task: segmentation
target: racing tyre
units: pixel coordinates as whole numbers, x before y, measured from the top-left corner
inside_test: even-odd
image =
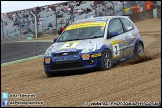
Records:
[[[54,76],[53,73],[47,73],[45,72],[48,77],[53,77]]]
[[[101,58],[101,65],[100,69],[102,70],[106,70],[112,67],[113,65],[112,55],[110,51],[106,50],[102,53]]]
[[[144,54],[144,45],[143,47],[142,43],[138,43],[137,47],[136,48],[136,57],[139,56],[143,56]]]

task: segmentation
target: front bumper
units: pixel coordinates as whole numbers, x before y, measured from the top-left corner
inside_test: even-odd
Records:
[[[50,62],[48,63],[44,62],[44,68],[45,72],[52,72],[63,71],[72,70],[85,69],[98,68],[101,64],[101,53],[99,52],[93,52],[89,53],[85,53],[90,55],[90,57],[88,58],[83,58],[83,55],[85,54],[79,54],[64,56],[59,56],[53,57],[55,56],[50,57],[50,58]],[[44,57],[44,61],[47,58],[49,58],[49,57]]]

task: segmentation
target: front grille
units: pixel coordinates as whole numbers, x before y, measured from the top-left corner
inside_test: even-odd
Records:
[[[60,62],[55,62],[53,63],[51,68],[52,70],[55,69],[63,69],[76,68],[83,67],[82,63],[78,61],[62,61]]]
[[[79,54],[79,52],[61,52],[61,53],[55,53],[55,54],[53,54],[53,56],[67,56],[67,55],[75,55],[75,54]],[[66,54],[65,53],[66,53]],[[65,54],[65,55],[64,55]]]

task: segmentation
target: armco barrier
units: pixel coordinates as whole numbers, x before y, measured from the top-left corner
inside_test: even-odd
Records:
[[[161,9],[158,8],[157,11],[157,18],[161,18]]]
[[[130,15],[130,19],[134,22],[136,22],[147,19],[152,19],[153,17],[153,10],[148,10],[146,11],[145,11],[135,14]]]
[[[148,10],[135,14],[133,14],[129,15],[131,20],[134,22],[142,21],[143,20],[150,19],[154,18],[153,13],[153,9],[149,10]],[[158,8],[157,11],[157,18],[161,18],[161,9]]]
[[[26,34],[26,35],[12,36],[5,37],[1,38],[1,43],[6,43],[20,41],[27,40],[32,40],[32,39],[34,35],[32,34]],[[29,39],[29,38],[30,38],[31,39]]]

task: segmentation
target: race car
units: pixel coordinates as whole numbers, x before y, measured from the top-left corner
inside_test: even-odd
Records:
[[[143,56],[144,54],[144,45],[142,40],[138,29],[135,25],[130,19],[129,16],[105,16],[103,17],[98,17],[81,20],[75,22],[71,24],[67,27],[66,28],[57,39],[54,39],[54,44],[51,45],[46,51],[44,55],[44,61],[43,59],[44,66],[44,70],[47,76],[49,77],[53,75],[53,73],[62,71],[71,70],[99,68],[99,69],[104,70],[110,69],[114,64],[115,63],[119,63],[119,62],[133,58],[137,56]]]

